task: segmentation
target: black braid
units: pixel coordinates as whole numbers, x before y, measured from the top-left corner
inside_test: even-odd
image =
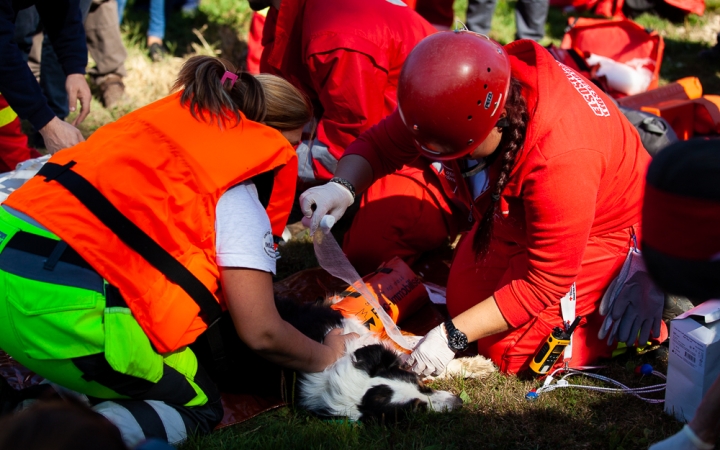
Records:
[[[502,167],[497,181],[491,195],[491,203],[482,218],[473,240],[473,247],[478,259],[482,259],[488,251],[493,225],[495,213],[498,207],[498,201],[508,181],[510,173],[514,165],[516,156],[524,143],[528,120],[527,106],[521,92],[521,84],[516,78],[511,78],[511,83],[505,107],[506,117],[509,123],[503,130],[501,139],[498,148],[499,156],[502,160]]]

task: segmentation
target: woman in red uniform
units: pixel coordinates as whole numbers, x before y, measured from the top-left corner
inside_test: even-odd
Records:
[[[604,94],[569,68],[555,61],[543,47],[524,39],[503,47],[481,35],[463,31],[439,33],[424,39],[407,58],[398,86],[398,109],[348,147],[334,174],[341,180],[310,189],[301,196],[301,208],[315,226],[325,213],[340,217],[352,200],[352,190],[363,191],[372,182],[422,154],[443,162],[443,184],[475,224],[457,246],[448,283],[447,304],[452,320],[431,331],[410,356],[416,372],[426,374],[439,372],[467,342],[477,341],[479,352],[491,358],[503,371],[514,373],[524,368],[555,326],[563,326],[561,299],[574,291],[574,311],[566,307],[566,315],[584,317],[575,332],[571,366],[581,366],[609,353],[611,348],[596,337],[602,320],[596,311],[605,290],[620,269],[639,229],[643,177],[650,159],[635,130]]]

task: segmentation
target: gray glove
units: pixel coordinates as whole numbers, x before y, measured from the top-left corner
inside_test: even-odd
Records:
[[[608,338],[608,345],[612,344],[615,340],[632,345],[638,340],[640,345],[645,345],[649,338],[651,331],[654,337],[659,336],[664,304],[664,294],[651,279],[647,272],[644,262],[639,251],[635,249],[631,249],[618,277],[610,284],[603,297],[600,305],[599,312],[605,319],[598,334],[599,339]]]

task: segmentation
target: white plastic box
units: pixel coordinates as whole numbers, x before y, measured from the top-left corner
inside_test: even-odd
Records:
[[[684,422],[689,422],[693,417],[705,393],[720,374],[720,300],[709,300],[671,320],[667,382],[665,401],[665,412]]]

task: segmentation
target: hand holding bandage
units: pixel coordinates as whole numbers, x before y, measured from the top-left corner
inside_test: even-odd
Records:
[[[650,278],[641,255],[637,249],[631,249],[622,268],[620,273],[610,285],[603,296],[599,310],[600,314],[606,316],[598,335],[600,339],[608,338],[608,346],[616,340],[632,346],[637,340],[640,345],[646,345],[651,333],[655,337],[660,336],[660,331],[664,301],[664,294]]]
[[[336,222],[342,217],[348,207],[354,203],[354,196],[352,192],[343,185],[333,182],[329,182],[323,185],[310,188],[301,194],[299,199],[301,210],[305,216],[302,220],[303,224],[310,227],[311,234],[314,234],[317,229],[320,225],[320,221],[327,215],[334,217]]]

